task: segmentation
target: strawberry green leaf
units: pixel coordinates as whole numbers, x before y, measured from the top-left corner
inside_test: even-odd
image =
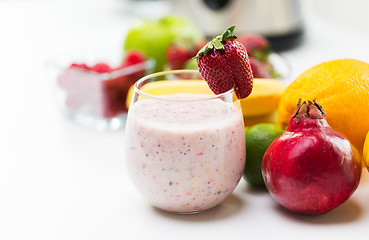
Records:
[[[263,50],[255,49],[252,51],[251,56],[259,60],[264,62],[268,61],[268,59],[270,55],[272,52],[271,48],[269,47],[265,48]]]
[[[193,58],[197,59],[202,55],[206,54],[208,52],[212,49],[214,48],[217,50],[224,50],[224,47],[222,41],[228,39],[232,40],[237,38],[238,37],[233,34],[235,28],[235,24],[227,29],[220,35],[214,38],[209,42],[201,49],[199,51],[195,57]]]
[[[223,32],[224,33],[216,38],[219,38],[220,37],[222,42],[223,41],[226,39],[234,39],[238,38],[234,35],[233,34],[235,27],[235,25],[233,25]]]
[[[211,41],[211,42],[213,46],[214,46],[216,50],[223,50],[224,48],[223,44],[219,41],[220,40],[216,38]]]

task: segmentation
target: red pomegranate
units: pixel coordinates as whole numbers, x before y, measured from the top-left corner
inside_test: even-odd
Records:
[[[328,124],[325,118],[326,114],[316,100],[302,103],[300,99],[286,131],[269,146],[264,155],[262,163],[262,173],[267,189],[275,200],[284,207],[295,212],[311,215],[323,214],[339,206],[347,200],[354,192],[357,188],[360,180],[362,168],[360,160],[355,158],[348,140],[338,133],[333,130]]]

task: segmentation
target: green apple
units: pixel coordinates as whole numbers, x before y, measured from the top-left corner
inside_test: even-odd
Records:
[[[192,58],[193,59],[189,59],[185,64],[185,68],[184,66],[185,69],[194,70],[198,70],[197,60]]]
[[[138,50],[144,53],[147,57],[155,59],[156,63],[155,71],[162,71],[166,62],[166,50],[170,43],[176,40],[184,39],[187,41],[192,41],[196,42],[204,38],[203,34],[190,20],[174,15],[170,15],[165,17],[153,20],[141,19],[131,28],[126,37],[124,44],[124,49],[126,52],[132,50]]]

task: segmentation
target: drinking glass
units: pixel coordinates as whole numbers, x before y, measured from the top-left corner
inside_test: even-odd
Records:
[[[239,102],[235,96],[233,89],[218,95],[213,94],[197,70],[175,70],[164,72],[155,73],[142,78],[135,83],[127,118],[125,146],[125,156],[130,177],[137,189],[153,206],[166,211],[180,213],[195,213],[214,207],[226,199],[233,191],[237,185],[243,173],[245,161],[245,138],[243,117]]]

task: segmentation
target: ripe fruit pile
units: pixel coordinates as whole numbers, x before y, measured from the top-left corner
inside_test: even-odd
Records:
[[[282,95],[278,111],[278,121],[282,128],[288,127],[285,133],[271,143],[263,155],[262,168],[262,174],[266,185],[273,198],[284,207],[293,211],[305,214],[320,214],[330,211],[345,202],[353,193],[359,184],[362,168],[361,155],[369,171],[369,123],[365,120],[369,114],[369,93],[368,80],[369,64],[364,62],[352,59],[339,59],[318,64],[300,75],[289,85]],[[307,102],[299,103],[296,110],[296,103],[299,98]],[[317,98],[320,104],[306,101]],[[248,153],[252,155],[255,150],[251,148]]]
[[[357,60],[345,59],[326,62],[313,67],[300,76],[285,90],[284,86],[272,85],[273,80],[263,80],[262,88],[258,89],[259,79],[253,80],[253,78],[271,78],[275,74],[268,61],[270,47],[266,39],[256,35],[236,37],[233,33],[234,27],[230,27],[221,35],[213,39],[202,48],[196,56],[199,71],[213,92],[219,94],[234,88],[236,96],[240,99],[244,117],[257,116],[270,113],[271,100],[265,100],[266,104],[262,105],[258,93],[272,92],[274,102],[278,104],[280,95],[284,90],[278,113],[279,121],[283,129],[288,126],[287,130],[278,137],[283,131],[272,125],[257,125],[246,130],[247,146],[247,158],[244,176],[251,185],[260,185],[264,183],[275,200],[286,208],[296,212],[313,215],[326,213],[344,203],[358,187],[362,171],[360,157],[350,143],[351,140],[361,154],[364,146],[364,157],[369,171],[369,122],[364,119],[369,116],[369,89],[368,80],[369,64]],[[171,68],[182,68],[193,53],[192,48],[185,48],[181,45],[170,45],[167,49],[167,57]],[[180,86],[174,81],[169,85],[162,85],[156,81],[147,86],[149,93],[164,89],[170,94],[180,90],[180,88],[193,89],[204,92],[209,90],[197,81],[189,81]],[[257,97],[254,103],[246,101],[252,100],[253,94]],[[300,97],[305,103],[299,102],[296,109],[296,103]],[[304,101],[317,99],[322,106],[316,102]]]
[[[317,101],[301,103],[300,99],[290,121],[287,129],[281,136],[277,137],[282,131],[273,130],[261,131],[260,125],[252,127],[245,132],[249,147],[244,176],[251,185],[262,185],[264,179],[265,185],[272,196],[276,201],[286,208],[299,213],[314,215],[325,213],[339,206],[347,200],[358,187],[361,175],[361,162],[355,155],[348,140],[330,127],[326,120],[326,115],[321,105]],[[215,38],[204,46],[197,55],[199,72],[216,95],[234,88],[236,96],[240,99],[246,98],[251,93],[253,80],[250,63],[245,47],[236,40],[237,37],[233,35],[234,26],[229,28],[221,35]],[[336,107],[341,102],[335,102]],[[340,107],[338,111],[343,111]]]
[[[129,89],[132,84],[145,74],[146,68],[143,64],[146,60],[140,52],[129,52],[125,57],[121,65],[115,68],[111,68],[108,64],[100,62],[91,67],[83,63],[72,63],[58,78],[58,84],[65,92],[66,97],[65,102],[68,109],[85,114],[103,118],[112,118],[128,110],[125,105],[125,100]]]

